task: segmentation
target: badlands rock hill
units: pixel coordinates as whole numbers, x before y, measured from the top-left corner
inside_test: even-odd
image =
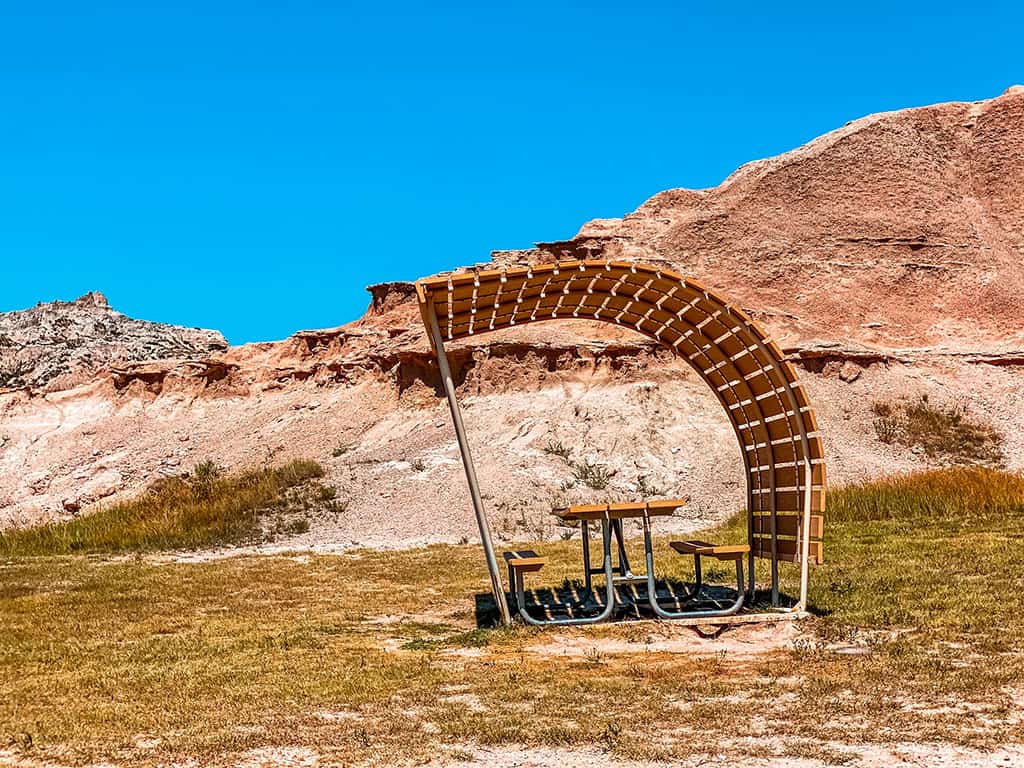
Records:
[[[37,387],[47,384],[64,387],[81,381],[82,375],[92,373],[105,366],[124,360],[146,360],[180,356],[201,355],[226,351],[228,344],[219,332],[136,320],[112,309],[101,292],[91,292],[72,302],[42,303],[31,309],[0,314],[0,388]]]
[[[624,219],[591,221],[571,240],[493,255],[498,263],[583,257],[636,258],[670,265],[728,294],[760,318],[797,363],[818,412],[834,483],[926,466],[927,458],[878,441],[870,408],[874,401],[927,394],[935,402],[960,404],[1001,433],[1008,467],[1024,467],[1024,88],[1016,87],[990,101],[939,105],[865,117],[780,157],[747,164],[715,189],[661,192]],[[380,546],[473,538],[474,528],[453,436],[409,283],[374,286],[368,314],[348,326],[210,353],[174,349],[169,359],[147,360],[130,353],[84,380],[52,378],[44,389],[19,387],[0,394],[0,527],[80,514],[102,498],[133,491],[209,457],[230,467],[305,455],[322,461],[348,508],[322,517],[290,546]],[[688,494],[695,500],[679,527],[732,512],[742,504],[742,474],[735,440],[714,399],[684,364],[640,337],[609,326],[584,323],[529,326],[454,346],[452,354],[487,502],[500,538],[554,535],[546,511],[557,502],[659,493]],[[612,475],[607,489],[591,489],[562,459],[543,450],[554,443],[570,449],[574,460],[605,464]]]

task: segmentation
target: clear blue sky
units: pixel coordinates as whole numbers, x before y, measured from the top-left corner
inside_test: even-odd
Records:
[[[622,215],[662,188],[714,186],[745,161],[782,152],[867,113],[935,102],[991,98],[1024,77],[1024,13],[1016,3],[532,3],[491,3],[199,2],[0,2],[0,312],[101,289],[116,308],[136,317],[220,329],[233,343],[281,338],[298,329],[338,325],[359,316],[368,302],[367,283],[415,277],[487,259],[490,250],[570,237],[589,218]]]

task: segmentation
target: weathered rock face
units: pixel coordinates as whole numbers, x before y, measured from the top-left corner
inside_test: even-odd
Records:
[[[0,389],[44,386],[59,387],[81,381],[98,370],[117,362],[198,356],[226,350],[228,345],[220,332],[182,327],[133,319],[111,308],[102,293],[91,292],[72,302],[41,303],[32,309],[0,313]]]
[[[926,466],[926,458],[879,442],[873,424],[873,400],[927,394],[937,403],[959,403],[1003,434],[1008,467],[1024,465],[1024,91],[1016,87],[997,99],[975,104],[948,104],[866,117],[792,152],[743,167],[714,190],[662,192],[622,219],[590,222],[570,241],[492,254],[497,265],[566,258],[636,258],[673,267],[737,300],[763,322],[796,363],[818,413],[832,481],[843,482]],[[456,446],[410,283],[371,286],[372,303],[362,320],[338,328],[303,332],[285,340],[220,350],[220,336],[134,321],[109,309],[99,295],[0,317],[0,330],[28,350],[18,382],[46,382],[45,390],[0,391],[0,528],[88,512],[89,505],[210,459],[231,467],[303,456],[322,461],[348,510],[313,527],[303,543],[332,547],[458,540],[475,534]],[[734,511],[743,501],[742,474],[736,442],[715,398],[682,361],[643,337],[614,326],[574,321],[519,327],[453,344],[449,350],[485,495],[500,538],[553,536],[547,511],[556,504],[662,492],[693,497],[689,525]],[[587,488],[548,446],[554,442],[571,451],[574,460],[604,463],[611,473],[606,489]],[[0,365],[22,360],[0,339]]]
[[[755,310],[785,347],[819,339],[886,347],[945,346],[954,349],[1019,349],[1024,347],[1024,96],[1024,87],[1016,86],[988,102],[943,104],[864,117],[784,155],[744,165],[716,188],[699,191],[680,189],[662,192],[622,219],[596,220],[586,224],[572,241],[540,244],[535,258],[628,258],[666,262]]]

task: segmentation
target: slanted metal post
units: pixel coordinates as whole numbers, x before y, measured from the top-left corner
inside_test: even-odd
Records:
[[[491,538],[489,523],[484,510],[477,479],[456,394],[455,387],[433,303],[431,301],[427,309],[432,339],[439,365],[441,376],[452,418],[474,509],[490,575],[492,591],[504,625],[511,625],[511,618]]]

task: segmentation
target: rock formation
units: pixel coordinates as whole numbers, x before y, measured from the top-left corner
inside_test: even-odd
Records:
[[[111,308],[103,294],[93,291],[71,302],[58,301],[40,304],[27,310],[0,313],[0,389],[51,385],[58,388],[80,381],[104,367],[119,361],[189,357],[225,351],[228,346],[223,336],[215,331],[188,328],[133,319]]]
[[[926,394],[938,402],[958,403],[1002,433],[1008,467],[1024,465],[1024,91],[1018,86],[990,101],[939,105],[864,117],[787,154],[744,166],[714,189],[664,191],[621,219],[591,221],[571,240],[493,254],[497,263],[584,257],[637,259],[670,265],[739,301],[764,323],[796,362],[817,409],[834,483],[927,466],[928,458],[878,441],[871,411],[873,401]],[[95,296],[0,316],[0,331],[16,342],[0,352],[11,389],[0,393],[0,527],[87,512],[92,503],[211,458],[231,467],[304,455],[320,460],[348,506],[288,545],[334,547],[455,541],[475,534],[454,439],[409,282],[371,286],[372,302],[364,318],[341,328],[299,333],[287,340],[220,349],[220,336],[130,321]],[[517,328],[451,346],[452,365],[462,388],[483,491],[500,538],[554,535],[547,509],[560,502],[663,492],[690,494],[695,500],[681,526],[732,512],[742,504],[742,475],[734,438],[713,397],[681,361],[644,339],[614,327],[581,321]],[[578,460],[606,463],[611,479],[607,489],[588,488],[550,448],[559,444]],[[120,333],[107,332],[116,316]]]

